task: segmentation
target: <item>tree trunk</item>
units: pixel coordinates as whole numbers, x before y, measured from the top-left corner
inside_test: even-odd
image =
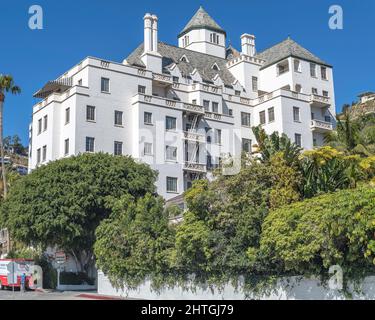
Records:
[[[7,185],[5,168],[4,159],[4,153],[3,134],[3,112],[4,98],[5,98],[3,93],[0,92],[0,139],[1,159],[1,168],[3,184],[3,195],[4,199],[6,198],[7,194]]]

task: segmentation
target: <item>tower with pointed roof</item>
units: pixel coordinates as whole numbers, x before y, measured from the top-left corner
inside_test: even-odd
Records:
[[[226,32],[219,25],[205,10],[202,6],[201,6],[179,35],[178,38],[179,47],[223,58],[226,56]]]

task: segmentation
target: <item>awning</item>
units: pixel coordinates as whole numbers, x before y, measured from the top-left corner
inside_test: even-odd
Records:
[[[63,92],[72,87],[72,78],[63,78],[65,79],[60,79],[47,82],[43,87],[43,88],[36,92],[33,96],[33,97],[37,98],[41,98],[43,99],[47,97],[51,94],[56,92],[60,93]]]

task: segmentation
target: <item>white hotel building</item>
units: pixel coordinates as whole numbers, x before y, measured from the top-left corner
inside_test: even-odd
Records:
[[[255,47],[255,36],[247,34],[241,35],[241,51],[226,46],[226,33],[201,7],[178,36],[178,47],[158,41],[158,18],[154,15],[146,14],[144,18],[144,42],[121,63],[88,57],[66,72],[56,80],[49,82],[34,95],[42,100],[33,107],[32,122],[30,126],[30,148],[29,171],[47,162],[86,152],[104,152],[119,155],[129,155],[138,160],[146,163],[159,172],[157,185],[159,194],[169,200],[179,195],[190,186],[194,179],[205,176],[210,177],[210,173],[226,155],[239,156],[242,151],[250,152],[252,145],[257,144],[250,127],[262,124],[268,134],[276,131],[287,134],[291,139],[307,150],[323,143],[324,134],[332,130],[335,113],[335,103],[332,67],[289,38],[257,54]]]

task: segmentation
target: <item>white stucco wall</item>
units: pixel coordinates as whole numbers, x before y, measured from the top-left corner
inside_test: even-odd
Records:
[[[152,300],[239,300],[250,299],[273,300],[345,300],[349,297],[337,289],[332,289],[322,284],[318,279],[302,279],[299,277],[294,277],[280,280],[270,293],[258,295],[250,294],[246,295],[239,289],[236,290],[232,285],[226,285],[222,291],[217,288],[196,288],[195,292],[183,290],[181,287],[172,288],[164,288],[159,292],[153,291],[150,287],[150,283],[146,282],[135,290],[118,290],[113,287],[107,277],[102,272],[98,272],[98,293],[103,295],[130,298]],[[360,283],[359,290],[352,285],[348,286],[354,300],[375,299],[375,276],[367,278]]]

